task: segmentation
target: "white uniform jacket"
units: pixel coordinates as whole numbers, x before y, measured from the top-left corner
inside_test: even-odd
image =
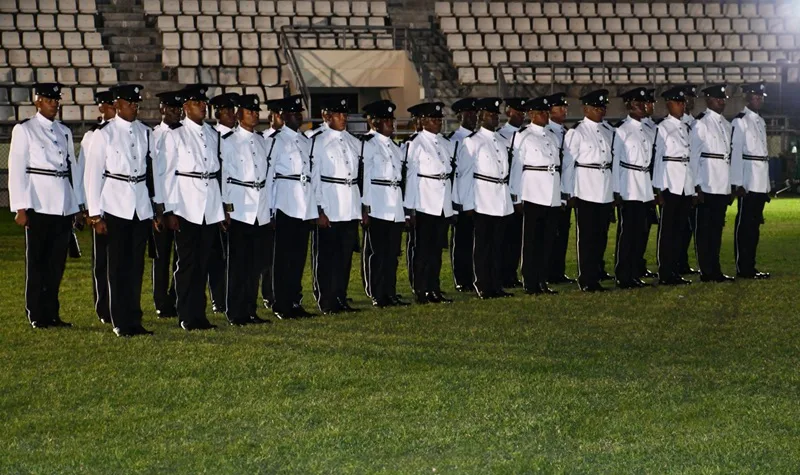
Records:
[[[496,133],[482,127],[462,141],[463,142],[458,153],[457,164],[457,176],[461,177],[467,175],[473,177],[467,190],[458,189],[461,202],[464,210],[472,210],[483,215],[498,216],[506,216],[514,212],[509,185],[509,170],[508,151]]]
[[[417,134],[413,140],[409,139],[407,153],[406,194],[404,200],[404,208],[432,215],[449,217],[453,215],[452,200],[453,195],[457,195],[457,182],[451,181],[453,170],[451,161],[454,150],[449,140],[442,136],[423,130]]]
[[[8,181],[10,208],[13,212],[22,209],[31,209],[44,214],[64,216],[74,214],[84,207],[83,163],[76,159],[72,134],[70,130],[58,121],[50,121],[38,112],[33,118],[24,120],[13,128],[8,161]]]
[[[766,127],[764,120],[755,112],[746,108],[732,120],[732,130],[731,185],[742,186],[748,192],[768,193],[771,189],[769,174],[769,168]]]
[[[458,162],[457,164],[459,150],[462,146],[464,139],[474,132],[461,126],[459,128],[447,137],[450,141],[453,147],[456,158],[456,170],[455,181],[457,181],[456,188],[459,190],[466,190],[470,188],[473,180],[471,176],[463,175],[458,175]],[[461,201],[459,196],[453,196],[453,202],[463,208]]]
[[[654,145],[653,141],[655,137],[644,121],[638,121],[629,116],[617,127],[613,145],[613,163],[612,167],[613,185],[613,191],[620,194],[621,198],[626,201],[633,201],[648,202],[654,199],[651,176],[650,176]]]
[[[566,193],[582,200],[597,203],[608,203],[613,201],[611,165],[612,167],[612,145],[614,133],[613,128],[605,122],[598,123],[585,118],[568,131],[565,137],[564,156],[562,173],[563,187]]]
[[[312,169],[310,155],[310,149],[311,141],[304,135],[284,126],[271,136],[275,142],[271,157],[271,166],[274,170],[273,201],[274,207],[292,218],[304,220],[310,220],[318,218],[316,197],[311,178]]]
[[[358,185],[359,159],[361,142],[354,138],[346,131],[338,131],[327,127],[312,135],[310,139],[313,150],[313,167],[311,175],[312,185],[315,191],[316,204],[321,208],[330,221],[337,222],[356,220],[361,218],[361,198]],[[359,149],[355,149],[357,142]]]
[[[565,138],[568,128],[551,120],[550,119],[548,124],[545,128],[553,132],[553,138],[555,141],[556,146],[559,152],[559,156],[561,169],[561,183],[562,203],[563,205],[569,194],[567,190],[564,187],[563,173],[566,167],[564,161],[567,157],[564,153],[564,146]]]
[[[221,181],[219,132],[207,124],[198,124],[189,119],[184,119],[167,132],[161,145],[160,153],[166,164],[164,185],[165,199],[165,211],[171,212],[195,224],[212,224],[224,220],[224,214],[218,177]]]
[[[262,226],[270,223],[272,208],[272,184],[274,174],[268,162],[268,157],[275,140],[266,139],[260,133],[248,131],[240,127],[236,127],[230,132],[222,136],[223,203],[233,204],[233,211],[229,213],[232,219],[252,225],[257,221]]]
[[[139,121],[128,122],[118,116],[96,130],[87,153],[86,172],[86,183],[87,203],[90,216],[98,216],[106,213],[121,218],[131,220],[135,215],[141,220],[148,219],[153,216],[152,202],[163,202],[163,198],[156,193],[151,202],[146,182],[148,172],[146,161],[147,155],[153,156],[155,146],[151,130]]]
[[[557,207],[561,206],[561,164],[557,133],[551,128],[531,124],[520,129],[515,141],[510,179],[511,192],[517,203],[524,201],[544,206]]]
[[[400,148],[390,138],[370,130],[369,135],[373,136],[365,144],[363,158],[363,189],[362,204],[366,207],[369,216],[386,221],[404,222],[403,198],[401,189],[403,156]]]
[[[690,127],[680,120],[668,114],[659,124],[657,130],[654,163],[653,186],[663,191],[668,190],[672,193],[678,195],[684,194],[688,196],[694,195],[694,180],[690,163],[690,143],[689,139]]]
[[[692,174],[695,180],[695,186],[699,185],[704,193],[728,195],[731,193],[730,186],[730,175],[731,125],[723,116],[709,109],[697,117],[690,133],[690,142]]]

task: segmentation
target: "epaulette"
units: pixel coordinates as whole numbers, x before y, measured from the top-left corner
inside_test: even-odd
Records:
[[[373,134],[364,134],[357,137],[362,141],[367,142],[373,139],[376,136]]]
[[[273,133],[269,135],[269,138],[274,138],[279,132],[280,134],[281,129],[278,129],[273,132]],[[303,136],[305,137],[304,134]],[[300,135],[302,135],[301,133]]]
[[[705,116],[705,112],[700,113],[696,118],[695,116],[695,120],[700,120]]]
[[[475,131],[473,132],[465,138],[469,138],[477,134],[477,131]],[[503,134],[498,134],[502,137],[504,138],[506,138],[501,135]]]
[[[621,120],[612,126],[615,128],[618,128],[624,124],[625,123],[625,119]]]
[[[664,118],[661,118],[654,120],[654,122],[657,126],[658,125],[662,122],[663,122]]]
[[[226,139],[231,136],[233,135],[233,131],[229,131],[229,132],[223,135],[222,134],[222,139]]]
[[[19,124],[23,124],[29,121],[30,119],[31,118],[27,118],[19,122]]]
[[[545,129],[551,132],[551,133],[556,134],[555,130],[554,130],[551,128],[550,128]]]
[[[443,135],[442,136],[445,140],[449,141],[451,140],[447,137]]]
[[[452,140],[451,139],[455,133],[455,131],[454,131],[444,137],[448,139],[448,140]]]
[[[650,123],[651,122],[643,122],[644,125],[650,128],[654,128],[653,127]]]
[[[174,130],[179,128],[183,126],[184,125],[180,122],[176,122],[176,123],[169,126],[170,129]]]
[[[98,122],[91,127],[90,127],[89,131],[94,131],[98,130],[98,129],[102,124]]]
[[[415,134],[410,135],[403,143],[411,142],[417,137],[418,133],[413,133]]]
[[[520,133],[527,129],[528,127],[529,126],[524,126],[519,129],[518,133]]]
[[[320,130],[308,137],[312,139],[316,137],[325,131],[323,130],[325,129],[321,130]]]
[[[504,140],[508,140],[508,137],[507,137],[498,131],[497,130],[498,135],[500,135]],[[473,132],[473,134],[470,134],[469,137],[472,137],[470,136],[474,135],[475,132]]]
[[[257,131],[256,134],[262,137],[263,137],[263,131]]]
[[[746,113],[744,112],[742,112],[735,116],[734,120],[736,119],[740,119],[745,117],[746,115]]]
[[[604,122],[600,124],[602,125],[602,126],[608,130],[612,130],[612,128],[606,123]]]
[[[579,120],[574,126],[573,128],[576,129],[582,124],[582,120]]]

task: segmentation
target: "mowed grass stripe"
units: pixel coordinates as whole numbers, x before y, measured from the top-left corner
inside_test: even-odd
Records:
[[[187,333],[154,317],[147,270],[143,299],[145,326],[156,331],[154,337],[121,340],[96,321],[92,303],[88,232],[81,235],[84,258],[69,261],[62,290],[62,317],[76,325],[73,329],[36,332],[26,326],[22,299],[24,245],[21,232],[6,218],[0,226],[0,359],[0,413],[5,421],[0,437],[0,473],[434,473],[525,473],[537,471],[579,473],[725,473],[736,472],[795,473],[800,459],[800,412],[797,407],[800,334],[797,321],[800,200],[783,199],[767,204],[758,265],[774,274],[772,281],[708,284],[584,295],[574,286],[558,286],[561,296],[525,297],[487,301],[449,291],[458,301],[451,305],[369,310],[355,262],[350,294],[362,313],[241,328],[222,326],[215,332]],[[729,208],[722,253],[723,271],[734,274],[732,241],[735,206]],[[648,249],[648,260],[655,271],[655,228]],[[401,264],[400,293],[410,296],[405,269]],[[309,277],[304,284],[307,308],[314,308]],[[605,259],[612,271],[614,226]],[[443,289],[453,288],[444,255]],[[566,267],[575,274],[574,238]],[[221,316],[208,316],[214,323],[223,324]]]

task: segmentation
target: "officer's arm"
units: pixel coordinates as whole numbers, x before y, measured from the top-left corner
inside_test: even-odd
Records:
[[[326,208],[326,204],[324,201],[324,196],[321,184],[321,172],[322,162],[316,157],[323,157],[326,151],[318,137],[314,146],[314,157],[311,157],[311,184],[314,196],[314,202],[317,206],[319,214],[323,214]],[[311,138],[312,144],[315,139]]]
[[[464,154],[463,159],[466,166],[463,172],[464,178],[462,182],[464,188],[461,192],[461,199],[462,205],[465,210],[475,210],[475,180],[474,176],[475,170],[475,165],[480,148],[477,140],[466,138],[463,143]]]
[[[663,174],[665,173],[663,159],[666,144],[663,135],[664,131],[664,127],[659,127],[657,131],[653,159],[654,166],[653,181],[653,187],[660,190],[664,187],[664,179]]]
[[[730,178],[732,187],[736,187],[743,186],[744,176],[744,168],[743,151],[745,143],[744,119],[735,119],[732,123],[732,148],[731,155]]]
[[[88,149],[91,143],[91,137],[95,132],[90,130],[85,133],[81,141],[80,148],[78,155],[78,162],[82,164],[83,177],[84,185],[84,193],[86,193],[86,188],[88,181],[87,172],[88,168],[86,164],[87,164],[87,159]],[[86,203],[86,198],[84,195],[84,203]]]
[[[690,135],[690,157],[689,168],[692,176],[694,188],[698,188],[700,185],[700,176],[701,159],[702,161],[701,155],[707,148],[707,126],[701,121],[696,121],[694,126],[691,130]]]
[[[163,204],[166,200],[165,183],[166,165],[164,156],[162,154],[162,145],[164,141],[165,131],[158,129],[151,131],[150,143],[153,171],[152,170],[155,195],[161,200],[156,199],[155,202]]]
[[[77,157],[71,159],[72,161],[71,171],[72,175],[72,190],[77,203],[82,211],[85,209],[86,198],[84,188],[84,171],[85,163]],[[71,131],[65,127],[64,128],[67,132],[67,151],[70,156],[74,157],[74,151],[75,149],[73,137]]]
[[[101,212],[100,206],[100,202],[104,180],[103,174],[106,169],[106,150],[108,142],[105,133],[98,131],[93,137],[89,146],[85,163],[86,165],[86,194],[89,216],[94,217],[100,216]]]
[[[621,174],[622,176],[620,162],[624,162],[629,163],[625,141],[625,131],[618,128],[612,140],[612,192],[616,195],[621,193]]]
[[[513,148],[513,153],[510,171],[509,174],[509,188],[513,203],[518,204],[522,202],[522,185],[524,158],[525,148],[524,144],[526,140],[522,139],[518,136],[515,144]]]
[[[232,203],[231,198],[232,185],[228,183],[228,178],[233,177],[238,177],[237,170],[236,171],[237,162],[234,158],[233,148],[228,141],[220,137],[221,142],[220,149],[222,156],[222,191],[221,195],[223,206],[227,208],[227,205]]]
[[[362,178],[363,182],[362,187],[362,208],[366,211],[368,211],[371,204],[372,185],[371,182],[373,171],[373,160],[374,156],[377,152],[377,147],[373,146],[371,142],[367,142],[364,146],[364,151],[362,159],[363,161],[363,173]]]
[[[153,188],[154,194],[152,201],[160,205],[159,207],[163,207],[164,197],[162,182],[162,178],[160,174],[157,155],[158,150],[156,138],[153,130],[146,126],[145,132],[149,138],[147,140],[148,152],[151,159],[149,165],[152,169],[147,172],[151,174],[153,181]]]
[[[25,171],[29,164],[30,149],[28,136],[27,132],[22,125],[18,125],[13,128],[8,163],[8,182],[10,205],[11,211],[14,212],[31,208],[32,204],[29,199],[30,195],[28,189],[30,185],[29,176]]]
[[[581,140],[581,136],[576,129],[570,129],[567,133],[564,139],[563,151],[562,182],[562,193],[566,194],[568,198],[575,196],[575,161],[580,149]]]
[[[163,187],[164,185],[164,202],[165,212],[172,212],[177,208],[179,196],[177,188],[177,179],[176,174],[179,156],[177,145],[177,136],[178,132],[173,130],[166,131],[160,147],[159,154],[164,162],[163,168],[164,172]]]
[[[419,178],[417,175],[419,166],[417,156],[416,158],[417,148],[412,141],[408,145],[407,152],[406,183],[405,187],[404,208],[413,214],[418,206],[419,186]]]

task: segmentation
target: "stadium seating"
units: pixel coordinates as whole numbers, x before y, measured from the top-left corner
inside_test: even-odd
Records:
[[[507,80],[526,83],[616,83],[620,84],[662,82],[703,81],[703,65],[662,68],[655,67],[655,63],[677,63],[729,62],[737,65],[708,68],[709,79],[738,83],[756,76],[777,80],[778,68],[748,68],[747,63],[774,63],[780,60],[800,61],[800,17],[788,2],[738,3],[621,2],[617,3],[569,2],[435,2],[436,20],[452,53],[460,82],[464,84],[497,84],[496,65],[506,62],[528,62],[557,63],[515,72],[509,68]],[[579,63],[623,62],[631,65],[612,69],[590,68]],[[557,67],[562,62],[575,63],[569,67]]]
[[[62,119],[66,121],[93,120],[97,114],[94,98],[95,91],[104,89],[118,82],[116,70],[112,66],[109,51],[104,49],[100,33],[96,29],[97,6],[95,0],[3,0],[0,4],[0,122],[13,122],[30,116],[36,111],[31,105],[32,95],[30,85],[35,82],[59,81],[64,84],[62,104]]]

